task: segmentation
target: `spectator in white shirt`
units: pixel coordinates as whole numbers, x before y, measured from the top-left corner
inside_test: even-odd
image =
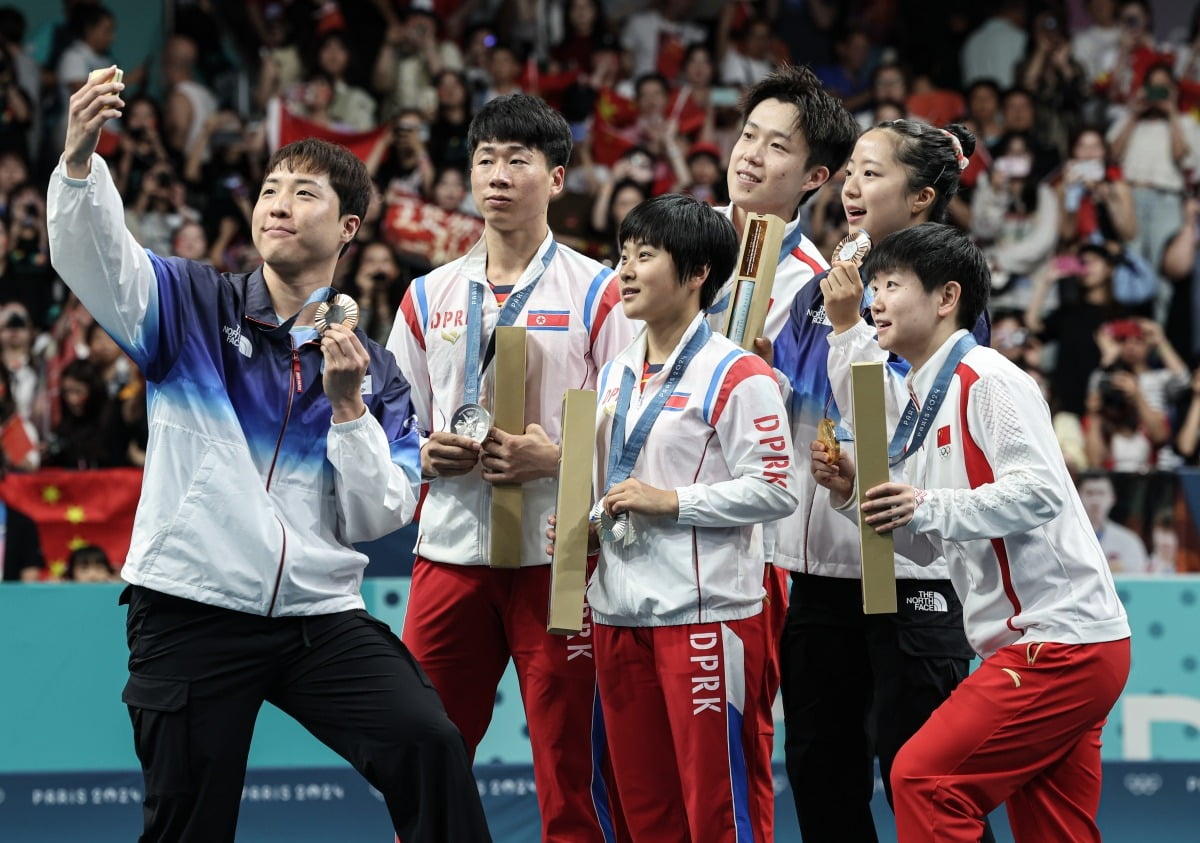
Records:
[[[990,17],[966,39],[961,52],[962,83],[967,86],[978,78],[994,78],[1002,88],[1008,88],[1015,83],[1015,65],[1024,55],[1027,38],[1025,27],[1025,4],[1019,0],[1005,0],[994,14]]]
[[[1085,510],[1108,559],[1110,570],[1115,573],[1140,573],[1146,571],[1148,559],[1145,544],[1135,532],[1113,521],[1109,517],[1116,503],[1116,495],[1111,478],[1105,473],[1082,474],[1077,483],[1077,488]]]

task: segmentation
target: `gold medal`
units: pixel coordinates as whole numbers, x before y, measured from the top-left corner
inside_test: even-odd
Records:
[[[869,234],[865,230],[861,230],[855,234],[849,234],[838,243],[833,252],[832,260],[837,261],[850,261],[860,266],[872,247]]]
[[[823,418],[818,425],[817,434],[818,441],[825,445],[831,463],[835,463],[840,456],[840,443],[836,436],[836,424],[831,418]]]
[[[319,304],[314,314],[314,326],[319,334],[323,334],[331,324],[342,324],[352,330],[357,326],[359,318],[359,308],[356,302],[350,296],[343,294],[338,294],[332,300]]]

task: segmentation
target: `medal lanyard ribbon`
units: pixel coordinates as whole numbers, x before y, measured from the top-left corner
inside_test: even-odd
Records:
[[[781,245],[777,266],[798,246],[803,236],[802,226],[796,222],[791,233],[787,234]],[[716,314],[724,311],[729,305],[732,294],[732,290],[717,302],[713,304],[706,310],[706,314]]]
[[[277,326],[263,332],[273,337],[286,336],[289,332],[302,312],[311,305],[331,301],[337,294],[337,290],[331,286],[326,286],[315,290],[297,312]]]
[[[923,407],[919,412],[915,401],[911,397],[889,446],[889,467],[896,467],[920,448],[934,418],[940,408],[957,367],[967,352],[978,344],[972,334],[967,333],[958,340],[940,369]]]
[[[629,477],[654,423],[685,372],[692,359],[710,337],[712,332],[706,321],[701,320],[699,327],[679,354],[667,378],[650,402],[626,441],[625,435],[626,423],[636,378],[631,368],[624,368],[619,396],[612,425],[606,482],[606,490]]]
[[[481,364],[480,357],[483,323],[484,282],[470,280],[467,321],[467,353],[464,390],[464,403],[477,404],[483,372],[495,355],[495,331],[490,334],[487,347]],[[543,258],[540,271],[524,288],[514,291],[509,295],[499,313],[495,327],[511,326],[529,299],[557,250],[557,242],[553,241]]]

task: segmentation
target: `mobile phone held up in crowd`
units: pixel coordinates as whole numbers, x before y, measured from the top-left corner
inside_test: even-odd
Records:
[[[1104,162],[1095,159],[1087,160],[1073,160],[1068,163],[1067,170],[1067,182],[1084,183],[1097,183],[1105,179]]]
[[[1066,254],[1055,257],[1054,262],[1054,267],[1060,276],[1081,276],[1085,269],[1084,261],[1078,256],[1071,254]]]
[[[1170,91],[1166,86],[1150,85],[1144,87],[1145,97],[1148,101],[1159,102],[1166,101],[1170,95]]]
[[[1027,156],[1002,156],[995,159],[994,165],[996,172],[1010,179],[1024,178],[1029,176],[1031,169],[1031,160]]]

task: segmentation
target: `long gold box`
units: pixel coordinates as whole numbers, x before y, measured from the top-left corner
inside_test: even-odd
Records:
[[[595,447],[596,408],[597,394],[594,390],[573,390],[565,392],[563,402],[561,447],[558,476],[556,512],[556,537],[552,559],[547,631],[554,634],[573,635],[582,631],[587,571],[589,522],[588,518],[592,504],[592,478]]]
[[[893,613],[897,611],[894,540],[891,534],[878,534],[872,526],[865,523],[862,507],[867,490],[889,480],[888,442],[886,424],[883,362],[864,362],[851,364],[855,456],[858,496],[863,609],[866,614]]]
[[[500,326],[495,329],[496,349],[494,364],[493,426],[511,434],[523,434],[525,429],[526,353],[526,328],[519,326]],[[491,496],[489,563],[492,568],[518,568],[522,561],[522,516],[523,492],[521,484],[493,484]]]

